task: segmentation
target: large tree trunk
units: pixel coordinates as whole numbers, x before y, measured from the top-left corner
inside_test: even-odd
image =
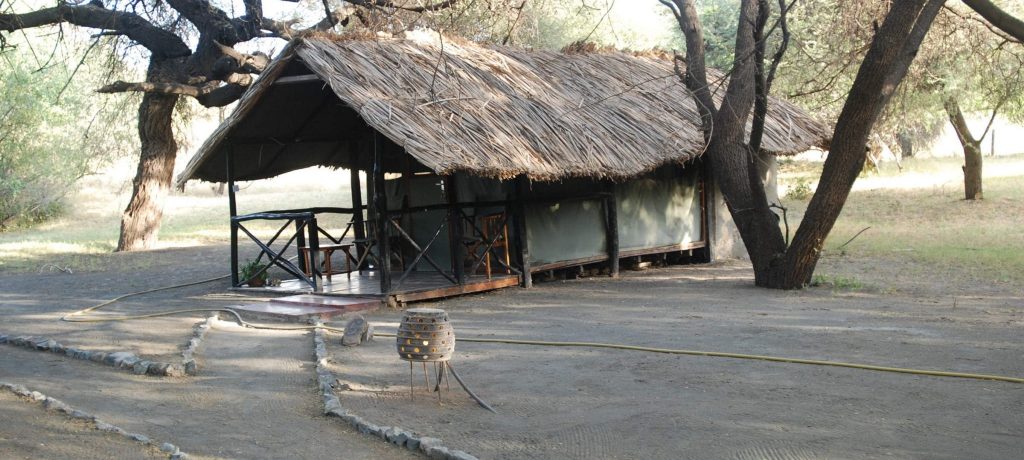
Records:
[[[975,139],[971,133],[960,108],[955,98],[949,97],[945,102],[945,108],[950,121],[964,150],[965,162],[963,169],[966,200],[983,200],[982,185],[982,166],[983,160],[982,156],[981,139]]]
[[[141,145],[141,152],[136,176],[133,182],[133,193],[122,217],[118,251],[130,251],[150,248],[156,243],[161,223],[164,203],[170,189],[177,151],[177,147],[172,130],[172,115],[179,96],[153,93],[146,93],[143,97],[138,114],[138,126]],[[168,63],[151,60],[147,81],[154,81],[166,71],[170,71]]]
[[[777,273],[767,277],[768,287],[786,289],[800,288],[809,284],[826,239],[846,202],[854,182],[862,169],[866,158],[866,144],[873,125],[907,71],[944,0],[905,0],[895,2],[876,34],[858,73],[836,125],[830,150],[819,184],[791,245],[786,252],[784,263],[771,267]]]

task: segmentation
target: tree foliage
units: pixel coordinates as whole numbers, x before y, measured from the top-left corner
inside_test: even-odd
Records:
[[[86,59],[80,67],[73,58],[81,55],[84,50],[69,50],[51,40],[47,42],[39,40],[34,49],[23,41],[19,47],[0,52],[0,230],[42,220],[56,215],[63,207],[65,197],[78,179],[137,148],[137,142],[129,124],[123,123],[124,106],[134,98],[124,96],[98,100],[92,92],[118,63],[108,64]],[[105,50],[93,49],[93,53],[102,54]]]

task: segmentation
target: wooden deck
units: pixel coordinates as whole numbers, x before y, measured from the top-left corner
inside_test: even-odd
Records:
[[[438,273],[414,272],[400,285],[397,284],[401,272],[392,272],[392,291],[387,295],[397,302],[410,302],[442,298],[464,294],[494,290],[519,285],[519,275],[495,274],[489,279],[484,276],[469,277],[464,285],[454,285]],[[350,276],[345,274],[334,274],[330,282],[324,279],[323,292],[314,293],[308,285],[298,280],[283,280],[280,286],[253,288],[238,288],[248,291],[300,294],[312,294],[325,296],[377,298],[386,300],[380,289],[380,279],[374,271],[361,272],[352,272]]]

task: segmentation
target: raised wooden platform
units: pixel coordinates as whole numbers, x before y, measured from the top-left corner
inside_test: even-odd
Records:
[[[332,297],[303,294],[272,299],[268,301],[253,303],[231,307],[243,314],[248,313],[258,316],[269,316],[282,319],[299,320],[315,317],[324,319],[350,312],[375,310],[383,304],[382,298],[351,297]]]
[[[237,288],[247,291],[305,294],[311,297],[360,298],[370,298],[385,302],[389,300],[402,303],[443,298],[459,295],[494,290],[519,285],[519,275],[494,275],[489,279],[484,276],[472,276],[462,285],[455,285],[439,274],[423,272],[413,272],[402,284],[398,286],[399,271],[392,274],[392,291],[386,295],[382,294],[380,288],[380,279],[374,271],[365,271],[361,273],[353,272],[350,276],[343,274],[333,276],[330,282],[324,280],[323,292],[314,293],[308,285],[298,280],[283,280],[280,286],[253,288]]]

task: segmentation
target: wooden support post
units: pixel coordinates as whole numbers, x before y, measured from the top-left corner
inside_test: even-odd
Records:
[[[464,225],[462,221],[461,209],[455,206],[459,201],[458,197],[457,182],[457,173],[453,173],[445,177],[445,188],[446,200],[449,206],[448,211],[450,243],[452,264],[453,271],[458,284],[465,284],[466,280],[465,268],[466,254],[466,246],[463,242],[464,236]]]
[[[524,175],[519,175],[515,180],[514,186],[513,209],[513,223],[515,231],[514,235],[517,261],[522,271],[522,287],[529,288],[533,287],[531,271],[529,249],[529,243],[527,233],[525,206],[525,196],[529,187],[529,179]]]
[[[319,259],[319,240],[317,222],[316,217],[311,217],[306,225],[308,233],[308,243],[309,265],[308,270],[312,277],[314,292],[323,292],[323,279],[321,275]],[[304,258],[300,256],[300,260]]]
[[[296,220],[295,223],[296,245],[296,250],[298,254],[298,258],[297,259],[299,268],[305,273],[310,271],[310,267],[307,266],[306,258],[302,251],[306,246],[306,238],[304,232],[304,222],[300,220]],[[306,225],[308,228],[308,221]]]
[[[366,237],[366,231],[362,208],[363,204],[362,199],[362,189],[359,171],[354,161],[350,172],[351,196],[353,212],[353,225],[354,237],[356,241],[365,241]],[[366,249],[365,245],[360,243],[356,245],[356,256],[357,260],[364,260],[361,256]],[[363,270],[362,265],[354,269],[357,270]]]
[[[240,284],[239,275],[238,244],[238,228],[233,219],[237,216],[237,208],[235,191],[234,172],[234,149],[230,148],[227,157],[226,173],[228,189],[230,224],[230,262],[232,286],[236,288]]]
[[[609,261],[609,276],[614,278],[619,276],[619,242],[617,212],[617,201],[615,193],[615,184],[613,183],[607,188],[611,195],[605,198],[604,203],[606,218],[606,238],[607,250]]]
[[[382,295],[388,295],[391,289],[390,254],[388,231],[389,220],[386,194],[384,160],[379,131],[374,131],[373,146],[373,200],[376,213],[376,234],[379,260],[381,291]]]

